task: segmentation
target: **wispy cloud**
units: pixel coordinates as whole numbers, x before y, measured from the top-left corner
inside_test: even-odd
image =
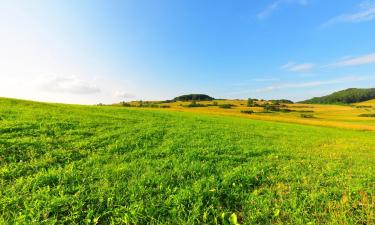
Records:
[[[136,97],[132,94],[122,91],[117,91],[112,95],[116,98],[121,99],[131,99]]]
[[[260,93],[265,92],[270,92],[276,90],[292,88],[317,87],[316,86],[328,85],[332,84],[345,83],[361,81],[372,79],[370,76],[360,77],[354,76],[350,76],[352,77],[345,77],[336,79],[319,81],[315,81],[298,83],[290,83],[280,84],[269,86],[255,90],[254,92]]]
[[[39,85],[42,90],[50,92],[64,93],[75,94],[91,94],[98,93],[101,91],[100,90],[96,85],[84,80],[79,79],[75,76],[53,76],[49,78],[43,78]]]
[[[360,9],[357,12],[345,14],[340,15],[330,19],[326,22],[321,25],[322,28],[330,26],[335,24],[342,23],[356,23],[370,21],[374,19],[375,19],[375,0],[370,0],[372,1],[366,1],[362,2],[359,6]]]
[[[265,19],[271,15],[272,15],[273,12],[279,9],[282,5],[289,4],[307,5],[308,4],[308,0],[276,0],[267,6],[264,10],[257,14],[257,18],[260,19]]]
[[[361,65],[370,64],[374,64],[375,62],[375,53],[371,53],[373,54],[369,54],[356,57],[352,57],[344,59],[329,65],[326,67],[343,67]]]
[[[306,72],[311,71],[314,67],[315,65],[311,63],[308,63],[298,64],[294,62],[289,62],[286,64],[281,66],[280,69],[289,71],[294,72]]]

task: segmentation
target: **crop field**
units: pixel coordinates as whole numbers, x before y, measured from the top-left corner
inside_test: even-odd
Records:
[[[0,98],[0,224],[374,224],[375,176],[375,119],[357,116],[374,108],[359,108],[352,106],[327,106],[317,105],[312,109],[316,118],[300,118],[300,112],[259,114],[246,115],[240,112],[245,103],[238,102],[236,107],[227,109],[216,107],[188,108],[177,105],[164,109],[106,106],[86,106],[42,103]],[[266,121],[275,120],[284,122]]]

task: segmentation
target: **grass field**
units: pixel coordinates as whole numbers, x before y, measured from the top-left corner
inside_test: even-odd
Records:
[[[305,104],[286,104],[286,107],[294,111],[291,112],[282,112],[262,113],[263,108],[259,107],[247,107],[247,100],[216,100],[214,101],[202,101],[197,103],[211,106],[205,107],[184,107],[191,102],[180,102],[164,103],[159,105],[171,107],[165,110],[192,112],[203,114],[226,115],[248,118],[252,119],[283,122],[301,124],[340,128],[355,130],[371,131],[375,131],[375,119],[367,117],[360,117],[361,114],[375,114],[375,100],[365,102],[351,105],[339,105]],[[312,118],[301,118],[301,114],[305,113],[304,110],[315,117]],[[224,104],[231,104],[233,107],[229,109],[220,108],[219,106]],[[240,112],[245,110],[251,110],[255,112],[254,114],[245,114]],[[139,102],[131,102],[134,106],[138,106]],[[218,106],[212,106],[212,102],[217,102]]]
[[[85,106],[41,103],[0,98],[0,224],[237,224],[374,224],[375,176],[374,172],[375,150],[375,132],[256,120],[251,120],[252,115],[241,117],[185,112],[171,109],[155,110],[136,108]],[[356,126],[374,126],[375,124],[367,121],[351,122]],[[347,122],[338,120],[337,124]]]
[[[367,101],[364,102],[358,103],[356,104],[358,105],[371,106],[375,106],[375,99]]]

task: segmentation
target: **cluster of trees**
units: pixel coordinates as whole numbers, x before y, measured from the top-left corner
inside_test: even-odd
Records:
[[[288,112],[293,111],[284,107],[286,107],[285,103],[286,104],[292,104],[295,102],[286,99],[274,100],[267,101],[264,103],[260,104],[257,102],[264,102],[264,100],[260,100],[252,98],[249,98],[247,102],[247,106],[250,107],[263,107],[265,111],[279,111]]]
[[[249,98],[247,102],[247,106],[250,107],[255,107],[260,106],[256,103],[260,100],[257,99]]]
[[[214,106],[218,106],[220,108],[229,109],[233,107],[235,105],[229,104],[218,104],[218,102],[214,102],[211,104],[205,104],[197,103],[194,99],[190,104],[186,105],[183,106],[186,107],[203,107]]]
[[[262,104],[258,104],[258,102],[265,102],[265,100],[261,99],[261,100],[254,98],[248,98],[247,105],[249,107],[263,107],[261,106],[269,104],[268,102],[269,102],[274,105],[289,104],[294,104],[294,102],[290,100],[284,99],[273,100],[269,100],[267,103]]]
[[[179,96],[174,98],[173,101],[210,101],[214,100],[214,98],[208,95],[204,94],[187,94],[189,95],[185,95]]]
[[[128,102],[122,101],[124,102],[120,102],[120,105],[124,107],[134,107],[151,108],[170,108],[170,106],[166,105],[160,105],[154,102],[143,101],[141,100],[133,104],[132,104]]]
[[[280,99],[278,100],[269,100],[274,104],[294,104],[294,102],[290,100],[284,99]]]
[[[375,88],[363,89],[354,88],[350,88],[345,90],[344,90],[332,93],[332,94],[325,96],[321,97],[317,97],[307,100],[301,102],[301,103],[320,104],[347,104],[360,102],[367,101],[373,99],[375,99]]]

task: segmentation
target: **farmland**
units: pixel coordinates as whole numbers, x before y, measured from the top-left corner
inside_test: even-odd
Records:
[[[183,113],[175,108],[153,110],[140,108],[109,106],[104,107],[55,104],[42,103],[0,98],[0,224],[212,224],[372,224],[374,220],[374,184],[375,132],[317,126],[248,119],[254,115],[224,116],[219,113],[198,113],[190,109]]]

